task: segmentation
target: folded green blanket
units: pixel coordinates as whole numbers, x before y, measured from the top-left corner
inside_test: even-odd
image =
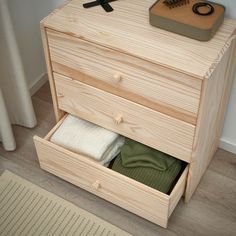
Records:
[[[175,163],[176,159],[171,156],[160,151],[154,149],[142,144],[130,139],[126,138],[125,143],[122,148],[121,150],[122,164],[124,167],[148,167],[153,168],[160,171],[166,171],[171,165]]]
[[[182,168],[182,162],[179,160],[166,154],[134,141],[129,139],[126,139],[125,143],[121,150],[121,153],[117,157],[112,165],[112,169],[122,174],[138,181],[142,183],[158,190],[165,193],[169,192],[173,185]]]

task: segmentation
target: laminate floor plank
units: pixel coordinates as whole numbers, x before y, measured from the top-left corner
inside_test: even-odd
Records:
[[[0,174],[7,169],[20,176],[65,199],[121,228],[134,235],[141,236],[231,236],[235,235],[236,227],[236,155],[219,149],[204,176],[190,202],[186,205],[182,199],[170,218],[168,229],[164,229],[141,218],[75,186],[41,169],[40,168],[32,139],[34,135],[38,135],[42,137],[52,128],[55,123],[48,82],[33,96],[33,102],[38,121],[38,125],[33,130],[18,126],[14,126],[14,133],[16,137],[17,147],[16,151],[12,152],[6,152],[0,143]]]
[[[50,91],[49,82],[47,82],[34,94],[34,98],[39,98],[41,100],[48,102],[52,104],[52,99]]]
[[[214,160],[209,167],[209,169],[226,176],[232,179],[236,180],[236,155],[234,155],[231,153],[221,149],[217,149],[219,150],[216,152]]]

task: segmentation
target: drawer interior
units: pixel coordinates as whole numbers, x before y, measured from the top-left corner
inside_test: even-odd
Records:
[[[185,188],[188,170],[188,164],[183,170],[170,194],[166,194],[145,185],[110,169],[101,165],[92,159],[83,155],[72,152],[51,142],[50,139],[54,132],[60,127],[67,115],[65,115],[46,136],[42,138],[35,136],[34,140],[41,168],[84,189],[134,213],[164,227],[167,227],[168,219],[179,201],[184,192]]]

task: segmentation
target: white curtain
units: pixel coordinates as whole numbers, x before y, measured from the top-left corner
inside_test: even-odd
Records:
[[[37,123],[33,108],[31,99],[27,85],[24,71],[20,55],[15,36],[11,20],[7,3],[7,0],[0,0],[0,140],[6,150],[11,151],[15,149],[16,145],[14,137],[12,130],[11,124],[15,124],[24,126],[30,128],[35,127]]]

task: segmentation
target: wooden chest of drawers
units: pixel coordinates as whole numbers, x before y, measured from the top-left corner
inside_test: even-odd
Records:
[[[108,14],[98,7],[85,10],[82,6],[83,1],[72,0],[64,6],[56,10],[41,22],[41,26],[49,78],[57,124],[44,139],[38,137],[34,137],[40,164],[42,168],[60,177],[159,225],[166,227],[170,216],[182,195],[185,195],[185,202],[189,201],[217,148],[222,126],[229,93],[234,73],[236,53],[236,21],[226,19],[214,38],[208,42],[200,42],[150,26],[148,22],[148,9],[154,1],[131,0],[119,1],[112,3],[115,10]],[[165,194],[137,182],[98,164],[86,157],[71,152],[50,142],[50,137],[61,124],[67,112],[162,151],[186,162],[187,166],[170,195]]]

